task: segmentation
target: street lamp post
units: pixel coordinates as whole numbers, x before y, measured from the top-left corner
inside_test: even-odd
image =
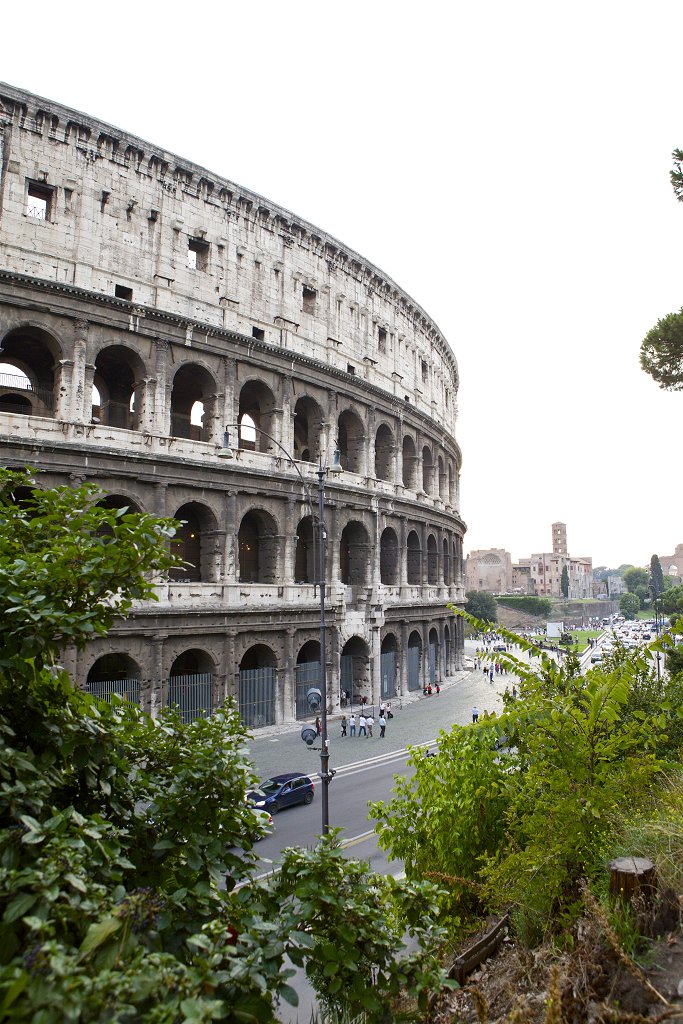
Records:
[[[341,469],[339,451],[335,449],[331,466],[324,465],[320,455],[317,471],[318,483],[318,513],[316,518],[308,484],[301,473],[292,455],[271,435],[257,427],[250,427],[270,440],[288,460],[297,473],[303,486],[311,513],[314,530],[317,526],[318,538],[318,550],[315,571],[319,593],[320,692],[321,718],[320,776],[322,783],[321,808],[322,816],[322,835],[329,833],[329,785],[336,772],[329,768],[329,745],[327,715],[326,631],[325,605],[326,591],[326,535],[324,518],[325,496],[325,481],[329,471],[337,471]],[[229,424],[225,426],[223,448],[219,455],[225,458],[232,458],[232,451],[229,444],[229,428],[239,428],[239,424]]]

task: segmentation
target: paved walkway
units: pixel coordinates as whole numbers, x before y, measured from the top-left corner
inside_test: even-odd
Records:
[[[394,718],[388,721],[385,739],[380,739],[376,712],[373,738],[341,736],[340,722],[341,713],[328,717],[328,731],[330,747],[330,767],[337,768],[403,749],[409,746],[433,742],[441,729],[449,729],[454,723],[465,724],[472,721],[472,706],[477,705],[481,717],[485,710],[500,712],[503,706],[502,695],[507,687],[511,688],[516,677],[512,675],[495,675],[491,684],[481,670],[465,669],[446,679],[441,686],[441,694],[426,696],[418,691],[391,702]],[[250,752],[260,778],[289,771],[315,772],[319,771],[319,751],[307,747],[300,737],[302,722],[257,731],[251,735]],[[466,645],[466,656],[470,653]]]

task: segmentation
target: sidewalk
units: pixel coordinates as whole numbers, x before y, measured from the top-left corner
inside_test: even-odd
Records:
[[[498,676],[490,683],[481,670],[464,669],[443,681],[440,695],[424,696],[421,690],[390,701],[394,717],[387,723],[385,739],[380,739],[376,707],[374,737],[341,737],[340,722],[343,711],[327,717],[331,767],[336,769],[404,749],[408,746],[434,742],[442,729],[448,730],[454,723],[465,724],[471,722],[472,705],[477,705],[481,716],[485,710],[500,712],[503,706],[502,695],[507,687],[511,688],[516,677],[509,675]],[[313,774],[318,772],[320,765],[319,750],[307,747],[299,736],[303,721],[260,730],[253,734],[249,746],[251,756],[260,777],[291,771]]]

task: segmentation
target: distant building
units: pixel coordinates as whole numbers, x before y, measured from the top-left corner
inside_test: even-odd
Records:
[[[566,524],[558,522],[551,525],[553,551],[532,554],[530,558],[521,559],[513,565],[509,553],[502,549],[490,549],[473,551],[468,557],[466,565],[466,586],[468,590],[480,590],[492,593],[519,593],[553,597],[562,597],[561,583],[563,567],[567,567],[569,579],[569,598],[574,599],[592,598],[593,591],[592,557],[570,557],[568,553]],[[681,553],[683,561],[683,545]]]
[[[672,577],[683,577],[683,544],[678,544],[673,555],[665,555],[659,556],[663,574]]]
[[[510,553],[502,549],[488,549],[472,551],[466,561],[466,590],[472,590],[485,591],[491,593],[509,593],[513,586],[513,573],[512,562]]]

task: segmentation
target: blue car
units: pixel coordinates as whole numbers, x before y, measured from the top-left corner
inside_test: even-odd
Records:
[[[252,791],[247,794],[247,799],[256,807],[268,811],[272,814],[286,807],[299,803],[310,804],[314,797],[314,784],[311,778],[300,773],[287,773],[274,776],[261,784],[259,791]]]

